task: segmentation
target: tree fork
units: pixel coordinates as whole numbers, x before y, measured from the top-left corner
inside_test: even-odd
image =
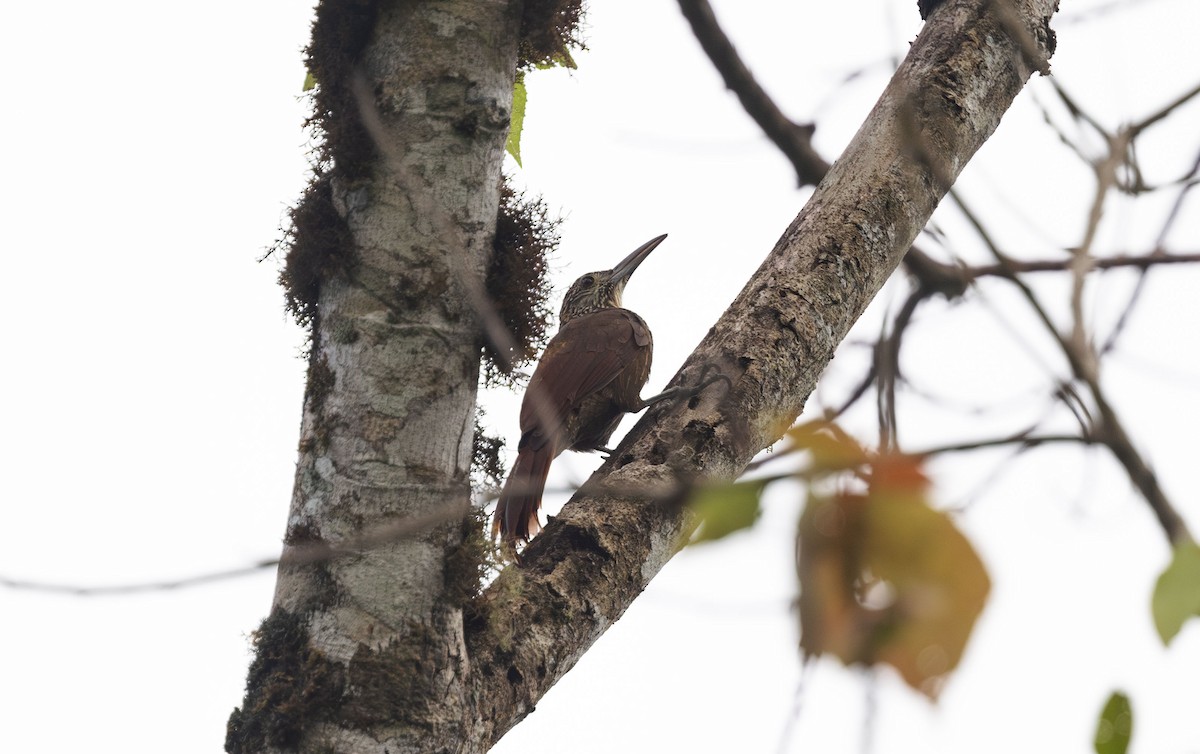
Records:
[[[672,381],[690,385],[715,368],[727,378],[687,401],[652,408],[600,470],[526,551],[523,566],[510,565],[463,616],[445,584],[445,564],[463,537],[457,521],[346,558],[282,564],[273,613],[259,633],[245,704],[231,719],[229,751],[482,752],[514,726],[620,615],[681,545],[690,525],[677,501],[688,484],[700,479],[732,479],[797,416],[835,348],[892,271],[962,167],[990,134],[1024,82],[1053,53],[1053,0],[954,0],[937,8],[863,127],[758,271]],[[333,183],[333,202],[353,237],[354,262],[321,284],[312,353],[318,382],[307,397],[287,548],[347,542],[385,521],[465,508],[480,339],[469,289],[479,286],[496,211],[497,183],[516,61],[520,2],[408,2],[383,4],[353,82],[364,125],[379,152],[362,173]]]

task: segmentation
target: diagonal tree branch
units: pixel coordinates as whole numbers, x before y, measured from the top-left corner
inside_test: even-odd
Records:
[[[1000,118],[1032,72],[1019,43],[1008,36],[986,2],[957,0],[933,15],[855,138],[748,284],[681,369],[672,384],[695,384],[702,372],[715,370],[728,378],[687,401],[651,408],[607,461],[525,552],[523,565],[510,565],[489,588],[465,626],[478,717],[469,724],[483,741],[494,741],[531,711],[539,699],[622,613],[683,543],[692,525],[681,506],[635,500],[627,490],[677,488],[701,479],[735,479],[757,451],[776,440],[800,412],[838,344],[898,264],[942,196],[941,178],[953,179],[998,125]],[[1026,0],[1012,6],[1046,58],[1054,51],[1048,24],[1057,4],[1052,0]],[[915,123],[927,148],[918,151],[904,139]],[[937,171],[916,153],[938,154]]]
[[[767,137],[777,146],[791,162],[797,174],[799,185],[816,185],[824,176],[830,166],[812,147],[813,124],[796,124],[786,116],[758,83],[730,40],[721,29],[707,0],[679,0],[681,11],[690,24],[695,36],[731,91],[736,95],[747,113],[759,126]]]

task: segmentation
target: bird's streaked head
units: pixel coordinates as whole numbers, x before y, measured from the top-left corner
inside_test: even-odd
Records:
[[[629,278],[641,263],[667,236],[663,234],[645,243],[630,254],[612,269],[587,273],[576,280],[567,291],[560,312],[560,326],[574,317],[607,308],[621,307],[622,303],[622,292]]]

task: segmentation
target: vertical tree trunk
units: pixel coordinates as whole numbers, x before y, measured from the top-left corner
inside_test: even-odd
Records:
[[[462,540],[461,518],[469,511],[469,480],[481,337],[470,294],[481,287],[496,219],[501,165],[515,75],[520,3],[507,0],[454,0],[438,2],[390,2],[366,9],[379,14],[351,82],[320,82],[351,87],[376,156],[352,179],[334,167],[328,197],[349,231],[351,263],[322,281],[317,306],[297,472],[284,549],[323,543],[333,547],[395,519],[457,513],[424,533],[323,563],[281,566],[272,613],[260,630],[245,705],[230,718],[229,751],[401,752],[459,747],[464,712],[466,666],[460,605],[446,597],[448,557]],[[354,12],[353,2],[335,12]]]

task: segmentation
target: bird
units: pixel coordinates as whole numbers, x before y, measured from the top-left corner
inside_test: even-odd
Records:
[[[565,295],[559,314],[559,329],[547,345],[527,387],[520,410],[520,436],[517,458],[498,498],[492,525],[492,536],[511,548],[519,541],[527,543],[540,529],[538,513],[550,464],[563,450],[612,452],[605,446],[623,417],[679,393],[673,388],[645,400],[639,396],[649,377],[654,342],[649,328],[639,315],[622,307],[622,293],[632,273],[667,236],[663,233],[638,247],[611,269],[586,273],[575,280]]]

